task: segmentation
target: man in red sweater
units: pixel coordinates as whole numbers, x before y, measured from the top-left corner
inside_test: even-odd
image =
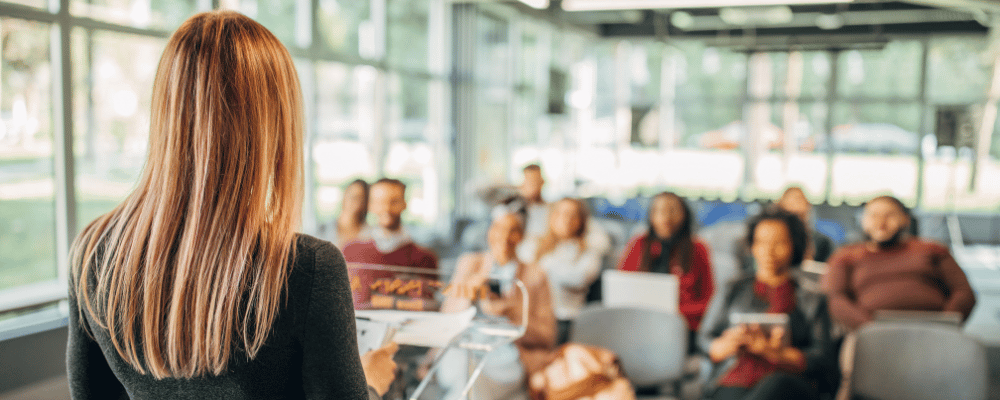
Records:
[[[397,179],[382,178],[370,186],[369,213],[377,219],[377,225],[372,230],[370,240],[354,242],[347,245],[343,250],[346,261],[351,262],[421,268],[437,270],[437,256],[430,251],[415,244],[402,225],[401,215],[406,209],[405,193],[406,185]]]
[[[951,311],[961,313],[963,320],[967,319],[976,302],[975,296],[966,276],[945,246],[908,235],[911,218],[909,210],[896,197],[882,196],[869,201],[864,209],[862,225],[867,241],[839,249],[830,259],[828,271],[823,280],[824,291],[828,294],[831,316],[852,330],[873,320],[875,310],[888,310]]]

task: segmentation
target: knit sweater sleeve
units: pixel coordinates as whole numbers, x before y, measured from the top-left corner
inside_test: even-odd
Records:
[[[955,260],[946,247],[934,244],[932,248],[936,259],[936,265],[939,271],[942,283],[947,289],[948,297],[942,311],[953,311],[961,313],[964,320],[968,318],[976,302],[975,294],[964,272]]]
[[[617,265],[617,270],[628,271],[638,271],[641,258],[642,248],[642,240],[645,235],[638,235],[640,236],[633,237],[625,247],[622,254],[620,256]]]
[[[855,329],[872,319],[871,313],[858,305],[854,296],[850,281],[854,267],[853,248],[843,248],[835,253],[831,258],[827,272],[822,279],[823,290],[828,297],[830,315],[837,321],[845,325],[851,329]]]
[[[69,313],[67,355],[68,377],[71,398],[75,400],[96,399],[116,399],[127,398],[126,391],[111,369],[99,345],[89,334],[86,319],[79,312],[76,296],[70,292],[69,299]]]
[[[331,244],[325,242],[316,248],[312,265],[301,265],[295,266],[312,272],[311,287],[305,288],[309,293],[305,316],[300,326],[303,363],[302,367],[303,390],[307,399],[352,399],[361,400],[370,398],[358,351],[353,305],[344,256]]]

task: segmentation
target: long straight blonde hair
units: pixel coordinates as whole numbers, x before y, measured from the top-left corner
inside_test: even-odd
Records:
[[[81,312],[109,334],[117,353],[138,372],[158,378],[187,378],[224,373],[236,348],[253,358],[263,346],[283,300],[300,215],[302,195],[302,101],[297,73],[287,49],[262,25],[234,11],[201,12],[184,22],[170,38],[159,64],[154,82],[148,159],[135,190],[116,208],[87,225],[72,246],[72,288]]]

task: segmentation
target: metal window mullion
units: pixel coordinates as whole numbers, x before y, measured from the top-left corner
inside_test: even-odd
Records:
[[[917,143],[922,143],[924,136],[930,133],[927,129],[929,122],[930,113],[928,113],[929,102],[927,86],[927,82],[929,77],[928,72],[929,52],[930,48],[929,43],[929,39],[925,38],[921,40],[921,51],[922,49],[919,87],[920,115],[920,128],[918,133],[921,140]],[[922,205],[923,199],[924,174],[925,160],[921,146],[918,146],[917,153],[917,174],[916,191],[914,201],[914,207],[918,208]]]
[[[170,37],[172,31],[153,29],[139,28],[107,22],[85,17],[75,17],[67,14],[65,18],[69,18],[69,25],[76,26],[106,31],[142,36],[146,36],[166,38]]]
[[[825,130],[827,169],[825,184],[825,197],[828,204],[832,204],[833,192],[833,182],[835,150],[833,144],[833,136],[832,131],[834,127],[834,116],[833,112],[835,105],[840,99],[838,98],[839,64],[838,60],[841,50],[834,50],[830,52],[830,78],[828,82],[827,95],[827,110],[825,124]]]
[[[437,186],[435,192],[437,198],[435,230],[443,237],[450,232],[451,226],[450,221],[454,221],[454,217],[451,213],[452,207],[448,206],[448,196],[452,195],[448,181],[448,164],[440,161],[445,159],[445,154],[454,154],[453,150],[449,149],[446,138],[446,129],[448,118],[446,107],[447,101],[447,83],[440,78],[446,71],[450,60],[447,53],[447,31],[445,22],[449,16],[447,8],[448,3],[442,0],[434,0],[430,2],[429,22],[429,69],[434,78],[428,80],[428,120],[433,133],[430,143],[435,159],[439,161],[433,166],[437,180]]]
[[[72,16],[68,10],[68,4],[61,4],[59,14],[54,14],[45,10],[22,6],[0,3],[0,16],[54,24],[70,27],[81,27],[144,36],[169,37],[170,31],[132,27],[94,19],[93,18]]]
[[[46,10],[17,4],[0,3],[0,15],[7,17],[50,23],[56,23],[58,20],[58,15]]]
[[[372,115],[374,131],[373,133],[372,154],[375,161],[375,170],[377,177],[385,174],[384,166],[387,150],[387,143],[388,123],[386,119],[389,99],[388,92],[388,72],[387,68],[388,32],[388,0],[371,0],[370,13],[370,19],[377,22],[375,30],[376,41],[381,41],[375,46],[381,46],[376,62],[377,71],[375,78],[373,95],[375,102]]]
[[[72,25],[68,9],[70,0],[61,0],[58,22],[51,36],[56,45],[52,49],[52,58],[57,67],[53,69],[53,97],[56,105],[53,116],[58,127],[53,139],[55,143],[53,157],[54,167],[57,277],[62,282],[66,282],[69,274],[69,249],[76,232],[76,210],[75,161],[73,150],[73,88],[71,34]]]
[[[505,139],[503,152],[505,161],[509,164],[518,138],[523,137],[525,124],[520,121],[518,113],[522,97],[517,89],[521,81],[519,74],[518,62],[523,54],[523,22],[516,18],[500,17],[500,20],[506,22],[507,40],[507,79],[505,83],[507,95],[507,133]],[[512,181],[510,165],[502,171],[502,177],[508,181]]]
[[[307,72],[300,77],[300,84],[302,91],[305,121],[303,143],[303,177],[304,181],[303,190],[302,222],[301,229],[305,232],[314,233],[318,231],[315,202],[315,185],[316,181],[313,154],[314,143],[316,139],[316,133],[318,129],[318,91],[317,89],[318,75],[316,63],[311,60],[307,60],[308,65]]]

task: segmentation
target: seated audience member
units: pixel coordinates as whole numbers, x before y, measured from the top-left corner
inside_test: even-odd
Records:
[[[510,347],[497,349],[492,353],[472,392],[474,399],[501,399],[522,398],[526,393],[526,376],[543,368],[555,346],[556,336],[556,321],[546,275],[539,267],[521,262],[516,255],[516,249],[524,234],[524,221],[523,208],[520,213],[501,206],[495,210],[495,216],[488,233],[488,252],[470,253],[459,258],[443,308],[446,311],[460,311],[475,302],[482,313],[503,318],[519,326],[522,322],[523,303],[529,301],[526,333]],[[468,371],[467,356],[464,351],[453,351],[445,356],[437,377],[442,386],[454,393],[445,398],[453,398],[465,385]],[[523,283],[528,291],[526,300],[514,283],[515,278]],[[487,289],[490,281],[499,283],[499,294]]]
[[[558,344],[565,343],[568,338],[571,322],[584,306],[587,292],[591,284],[596,280],[601,269],[601,262],[609,250],[610,244],[607,236],[602,230],[589,228],[587,208],[581,200],[573,198],[564,198],[552,204],[547,231],[544,235],[529,238],[518,250],[519,257],[526,262],[537,264],[544,270],[549,280],[556,316],[558,320]]]
[[[807,246],[803,224],[796,216],[779,210],[769,210],[756,217],[749,223],[747,240],[756,263],[754,274],[734,281],[718,304],[714,304],[700,334],[701,343],[719,372],[715,383],[717,387],[710,398],[717,399],[808,399],[819,397],[814,385],[824,383],[826,388],[832,386],[828,372],[832,370],[827,350],[830,324],[823,295],[799,289],[799,284],[790,269],[802,261]],[[732,324],[732,316],[741,313],[770,313],[787,315],[788,325],[776,325],[767,329],[755,324]]]
[[[714,286],[709,255],[705,245],[699,240],[693,238],[693,225],[691,212],[685,201],[674,193],[665,192],[656,195],[651,200],[648,216],[648,232],[632,239],[619,260],[618,269],[628,271],[639,271],[675,274],[679,278],[680,288],[679,311],[684,315],[692,332],[696,332],[713,293]]]
[[[405,191],[406,187],[404,183],[394,179],[383,178],[370,186],[369,212],[376,217],[378,225],[370,230],[371,240],[351,242],[343,250],[346,261],[352,262],[433,269],[437,270],[437,257],[431,252],[415,244],[402,225],[401,215],[406,210]]]
[[[542,175],[540,166],[536,164],[531,164],[523,168],[523,181],[519,188],[520,194],[527,202],[526,236],[534,236],[544,234],[547,228],[548,220],[549,206],[542,197],[542,191],[545,181]]]
[[[792,186],[786,190],[776,204],[777,207],[783,210],[799,217],[805,226],[808,237],[808,246],[804,260],[811,260],[821,262],[826,262],[834,250],[835,246],[833,240],[821,233],[815,230],[815,216],[812,210],[812,205],[806,198],[802,189],[796,186]]]
[[[341,211],[337,218],[328,226],[322,235],[340,248],[345,248],[347,244],[356,241],[362,241],[370,239],[370,227],[367,223],[369,186],[367,182],[361,179],[356,179],[346,186],[341,205]]]
[[[862,220],[862,227],[866,237],[864,242],[844,247],[832,255],[827,273],[823,279],[823,287],[829,298],[830,312],[834,320],[854,329],[873,320],[873,313],[878,310],[952,311],[960,313],[963,319],[967,318],[976,302],[975,296],[965,274],[951,255],[947,247],[911,236],[908,232],[911,216],[907,207],[894,197],[882,195],[865,204]]]

